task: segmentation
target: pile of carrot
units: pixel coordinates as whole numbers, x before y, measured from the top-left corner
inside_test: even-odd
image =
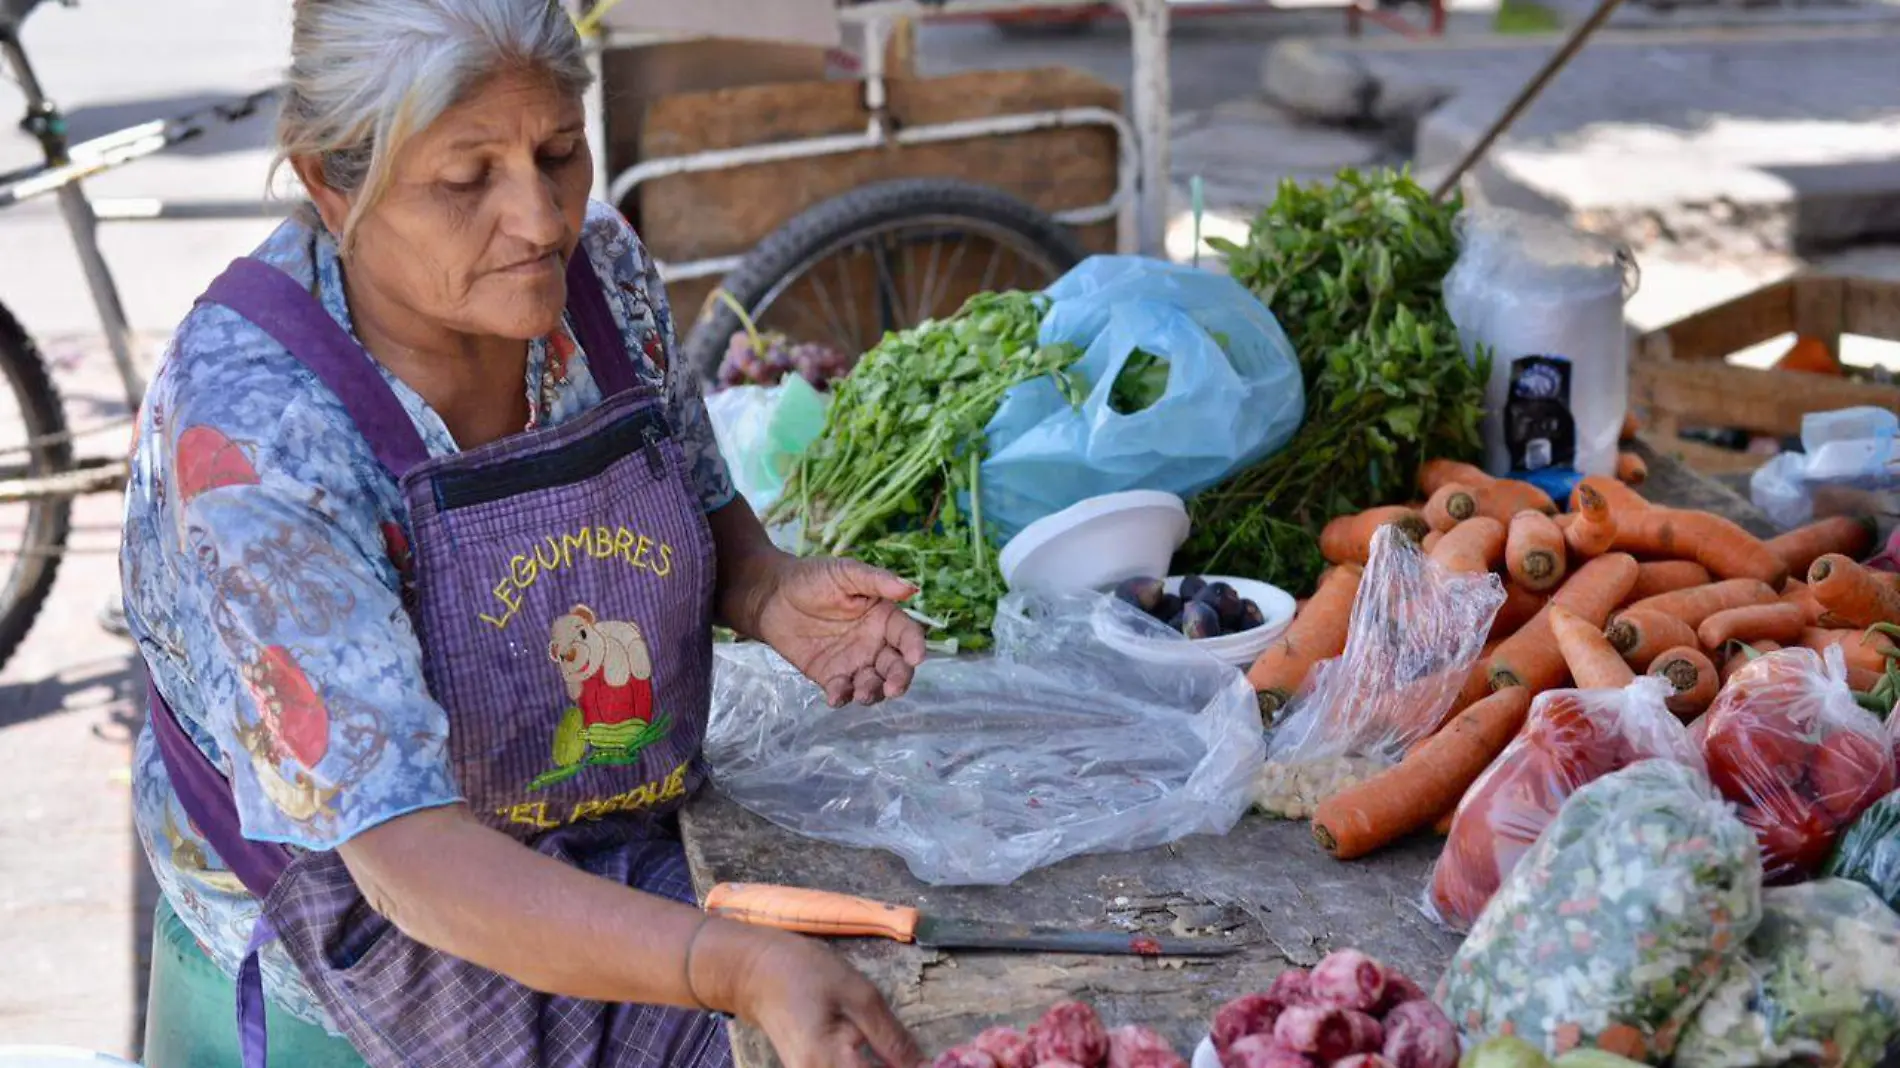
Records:
[[[1249,672],[1265,711],[1277,710],[1296,691],[1314,664],[1342,650],[1352,603],[1373,531],[1395,521],[1445,569],[1500,574],[1508,591],[1482,656],[1441,728],[1395,765],[1319,804],[1312,831],[1321,846],[1340,859],[1359,857],[1440,822],[1517,733],[1536,694],[1552,689],[1622,687],[1644,673],[1670,683],[1669,708],[1687,723],[1712,703],[1724,677],[1748,657],[1780,647],[1843,648],[1856,690],[1870,687],[1900,654],[1900,577],[1858,564],[1874,546],[1875,526],[1862,519],[1833,517],[1765,541],[1714,513],[1652,505],[1631,487],[1646,474],[1632,453],[1619,478],[1590,477],[1578,484],[1565,510],[1529,483],[1495,478],[1470,465],[1440,460],[1425,463],[1416,477],[1423,504],[1377,510],[1335,522],[1325,551],[1335,567],[1283,637]]]

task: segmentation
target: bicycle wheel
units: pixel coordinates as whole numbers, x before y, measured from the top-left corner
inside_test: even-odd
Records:
[[[876,345],[885,333],[951,314],[976,292],[1004,289],[1042,289],[1087,255],[1069,231],[1048,215],[997,189],[952,179],[914,179],[873,184],[825,201],[794,217],[757,246],[721,284],[762,330],[782,332],[795,343],[822,343],[853,359]],[[717,300],[702,314],[683,347],[686,365],[711,382],[742,322],[732,308]]]
[[[7,310],[0,306],[0,376],[6,388],[0,390],[0,484],[19,479],[44,477],[72,467],[72,450],[60,401],[37,347]],[[26,635],[50,593],[70,530],[71,497],[38,497],[22,501],[0,502],[0,666],[4,666]]]

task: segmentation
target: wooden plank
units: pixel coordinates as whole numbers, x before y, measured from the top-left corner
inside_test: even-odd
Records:
[[[896,904],[920,906],[944,915],[1150,933],[1205,926],[1244,948],[1226,960],[1193,963],[1037,954],[932,952],[879,940],[841,940],[834,945],[874,983],[931,1055],[994,1025],[1025,1026],[1054,1001],[1081,996],[1100,1008],[1112,1024],[1138,1022],[1161,1030],[1185,1055],[1204,1037],[1214,1011],[1233,996],[1262,989],[1285,967],[1309,965],[1334,948],[1353,946],[1390,961],[1430,987],[1459,941],[1426,921],[1416,908],[1441,841],[1428,835],[1348,865],[1332,860],[1316,847],[1306,824],[1249,816],[1225,837],[1198,836],[1150,850],[1079,857],[1030,873],[1007,887],[930,887],[915,880],[893,854],[812,841],[776,828],[710,790],[693,800],[681,818],[687,856],[698,896],[721,881],[777,882],[849,892]],[[1668,506],[1709,509],[1763,536],[1775,531],[1763,516],[1732,492],[1639,445],[1651,467],[1643,496]],[[762,1033],[737,1023],[731,1031],[738,1068],[768,1068],[778,1063]]]
[[[1687,361],[1696,361],[1720,359],[1794,329],[1792,302],[1795,280],[1784,280],[1697,313],[1644,335],[1638,341],[1638,349],[1652,356]]]
[[[1667,361],[1639,360],[1632,362],[1630,384],[1631,398],[1645,410],[1667,412],[1681,424],[1738,428],[1778,436],[1799,434],[1803,414],[1868,404],[1900,412],[1900,388],[1814,374],[1747,369],[1708,362],[1693,364]]]
[[[1845,284],[1843,319],[1846,333],[1892,341],[1900,341],[1900,282],[1849,277]]]
[[[1843,326],[1846,280],[1838,277],[1813,276],[1797,279],[1792,300],[1793,329],[1798,336],[1820,342],[1834,360],[1838,361],[1840,340]]]

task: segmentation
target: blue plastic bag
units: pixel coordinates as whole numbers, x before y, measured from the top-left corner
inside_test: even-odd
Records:
[[[1045,291],[1053,303],[1040,328],[1041,343],[1073,342],[1087,351],[1073,369],[1090,387],[1086,400],[1077,410],[1047,378],[1028,382],[1010,391],[987,427],[989,454],[980,471],[984,524],[1000,538],[1010,538],[1030,523],[1090,497],[1133,489],[1155,489],[1189,497],[1264,459],[1286,444],[1300,426],[1304,410],[1304,387],[1295,351],[1272,314],[1257,298],[1229,277],[1143,257],[1095,256],[1083,262]],[[1109,405],[1117,378],[1137,350],[1167,361],[1166,388],[1152,406],[1122,415]]]

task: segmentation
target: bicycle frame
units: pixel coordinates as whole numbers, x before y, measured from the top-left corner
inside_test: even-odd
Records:
[[[15,30],[0,24],[0,56],[13,71],[26,97],[27,111],[21,125],[39,143],[46,162],[0,175],[0,210],[46,194],[55,195],[78,255],[130,409],[135,412],[143,399],[145,384],[134,358],[130,328],[115,281],[97,240],[97,227],[103,216],[82,188],[85,179],[157,153],[204,134],[214,119],[232,123],[248,117],[281,91],[275,87],[227,104],[216,105],[178,118],[157,120],[75,144],[68,141],[65,117],[41,86]],[[152,201],[134,201],[111,217],[134,219],[173,218],[232,214],[228,208],[191,210]]]

